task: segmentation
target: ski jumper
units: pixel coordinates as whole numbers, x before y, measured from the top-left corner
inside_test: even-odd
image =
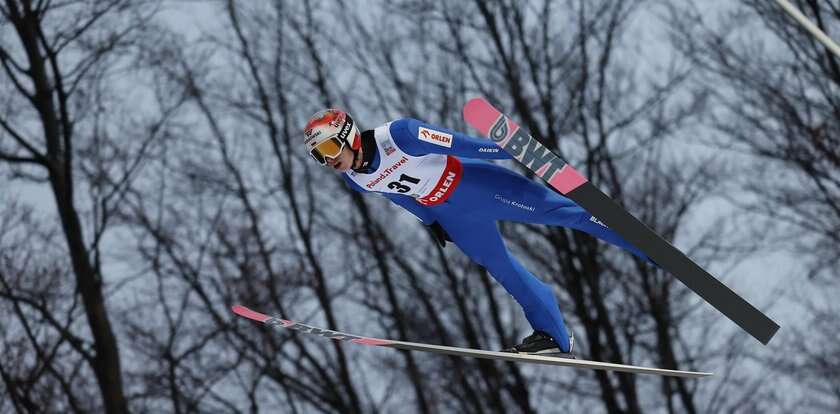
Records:
[[[566,227],[586,232],[600,239],[623,248],[646,261],[645,255],[568,198],[515,172],[482,159],[512,159],[510,155],[490,140],[478,138],[406,118],[394,121],[362,134],[364,166],[341,175],[353,189],[362,192],[377,192],[409,211],[427,225],[438,222],[464,254],[487,270],[523,308],[526,318],[534,329],[549,334],[565,353],[569,351],[569,338],[560,309],[550,288],[527,270],[507,249],[497,226],[497,221],[504,220]]]

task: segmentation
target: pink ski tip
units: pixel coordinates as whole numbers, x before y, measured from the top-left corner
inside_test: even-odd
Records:
[[[269,316],[252,310],[248,308],[241,305],[236,305],[231,308],[233,312],[241,316],[260,322],[264,322],[269,319]]]
[[[387,340],[372,338],[357,338],[350,341],[357,344],[370,345],[374,345],[378,346],[391,344],[393,342]]]
[[[579,173],[573,168],[570,165],[566,164],[561,169],[548,179],[550,185],[565,195],[588,181],[584,176]]]
[[[477,97],[470,100],[464,105],[463,112],[463,116],[467,123],[468,123],[481,132],[481,134],[486,135],[489,133],[490,129],[499,116],[500,112],[482,98]]]

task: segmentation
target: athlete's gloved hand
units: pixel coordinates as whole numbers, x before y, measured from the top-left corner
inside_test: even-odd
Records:
[[[452,241],[449,235],[437,221],[427,226],[427,228],[441,248],[445,248],[446,241]]]

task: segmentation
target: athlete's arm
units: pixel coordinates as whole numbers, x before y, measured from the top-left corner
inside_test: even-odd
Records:
[[[371,192],[366,190],[365,190],[355,182],[349,178],[347,174],[343,173],[341,177],[350,188],[356,191],[365,194],[363,193]]]
[[[405,118],[391,122],[390,131],[398,147],[410,155],[419,156],[434,153],[446,154],[469,158],[498,159],[512,159],[511,155],[489,139],[473,137],[456,131],[427,124],[415,119]]]
[[[412,213],[416,217],[425,225],[429,225],[436,221],[434,217],[428,209],[428,208],[418,203],[411,197],[403,195],[386,193],[379,193],[394,203]],[[369,193],[370,191],[365,190],[355,182],[349,178],[346,174],[342,174],[342,179],[354,190],[363,193]]]
[[[452,240],[446,231],[437,221],[428,208],[416,202],[413,198],[408,196],[389,193],[380,193],[393,202],[409,211],[417,217],[425,226],[435,241],[441,248],[445,248],[446,242]]]
[[[415,201],[412,197],[403,195],[388,193],[379,193],[394,203],[402,207],[412,213],[416,217],[425,225],[430,225],[436,220],[427,207],[422,205]]]

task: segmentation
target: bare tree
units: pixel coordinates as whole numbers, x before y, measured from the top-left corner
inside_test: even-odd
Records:
[[[837,320],[826,316],[833,311],[814,290],[836,289],[840,257],[837,252],[840,247],[840,158],[840,59],[804,29],[775,3],[744,0],[711,16],[693,6],[674,11],[674,43],[696,66],[700,87],[714,91],[713,102],[719,107],[708,117],[719,138],[710,143],[722,149],[746,155],[743,171],[738,174],[741,188],[753,201],[735,200],[745,209],[761,215],[777,230],[775,247],[791,252],[802,265],[803,280],[813,281],[806,293],[786,296],[802,305],[799,311],[812,314],[800,327],[795,327],[788,346],[797,351],[784,357],[776,355],[766,358],[768,366],[777,367],[792,387],[805,386],[800,404],[812,404],[818,410],[836,411],[840,404],[836,391],[840,384],[835,376],[825,374],[837,365],[833,361],[838,351],[836,344]],[[822,30],[835,39],[840,35],[840,9],[835,2],[795,1],[794,5]],[[712,24],[712,16],[719,18],[719,24]],[[813,386],[815,377],[824,385]]]
[[[0,406],[20,411],[269,412],[540,412],[555,409],[619,412],[735,412],[768,409],[760,377],[740,373],[749,345],[737,337],[708,342],[705,331],[720,328],[718,315],[667,275],[585,235],[564,229],[508,223],[501,225],[509,245],[534,273],[554,286],[586,359],[687,369],[715,369],[722,381],[704,382],[574,370],[545,369],[484,360],[350,347],[272,330],[233,317],[228,308],[237,303],[329,328],[397,339],[493,349],[512,344],[528,329],[519,308],[485,271],[452,247],[440,249],[413,218],[379,197],[354,193],[332,172],[314,165],[300,147],[301,129],[308,116],[324,107],[345,107],[364,128],[407,116],[471,133],[460,117],[462,104],[477,93],[508,109],[526,128],[665,237],[677,241],[698,263],[726,265],[745,257],[752,245],[734,249],[727,241],[737,229],[720,219],[708,233],[686,235],[696,205],[731,190],[719,184],[730,166],[711,157],[680,153],[706,106],[708,92],[688,89],[689,69],[678,60],[650,70],[635,64],[648,57],[634,47],[639,20],[649,19],[656,2],[565,1],[371,2],[368,10],[349,2],[231,2],[201,2],[218,16],[194,42],[159,24],[156,2],[60,3],[6,2],[0,29],[15,34],[21,46],[0,40],[5,77],[0,86],[16,91],[2,98],[0,157],[14,183],[47,184],[59,207],[59,223],[40,223],[22,206],[6,202],[0,223],[0,304],[4,331],[0,377],[9,401]],[[36,25],[34,48],[45,74],[40,90],[23,29]]]
[[[628,4],[579,2],[510,3],[504,2],[444,3],[413,1],[396,3],[388,11],[403,18],[387,36],[377,36],[376,27],[364,23],[382,16],[363,16],[354,27],[353,43],[363,45],[358,53],[350,54],[371,91],[355,100],[362,108],[373,108],[387,116],[414,116],[442,125],[464,129],[459,116],[461,103],[476,92],[510,109],[529,131],[577,166],[584,166],[585,174],[670,239],[677,237],[695,205],[718,194],[713,188],[724,169],[709,160],[672,156],[673,143],[703,108],[704,96],[683,94],[687,71],[675,68],[659,80],[640,86],[645,75],[620,62],[633,56],[623,43],[631,19],[641,14],[643,3]],[[649,361],[671,368],[724,361],[712,355],[717,349],[694,343],[697,303],[687,302],[688,292],[668,275],[604,252],[590,237],[550,228],[505,226],[506,234],[539,271],[563,289],[564,295],[584,329],[589,358],[624,363]],[[491,347],[514,341],[521,329],[492,316],[511,312],[508,301],[485,293],[499,290],[486,283],[487,291],[470,273],[454,279],[476,295],[463,295],[456,284],[444,282],[453,272],[445,264],[441,269],[421,273],[422,278],[443,279],[436,285],[448,288],[434,293],[435,300],[463,308],[449,334],[431,332],[440,338],[466,336],[470,346]],[[579,401],[600,401],[606,410],[638,412],[653,407],[665,407],[670,411],[705,411],[697,397],[716,393],[681,380],[662,379],[657,398],[646,392],[648,382],[628,376],[598,372],[562,384],[578,391],[591,385],[601,388],[598,397],[581,392]],[[476,370],[487,377],[485,410],[510,410],[509,401],[525,412],[543,404],[530,397],[518,367],[501,367],[491,370]],[[735,258],[720,248],[726,235],[710,232],[696,238],[688,253],[703,263]],[[393,305],[370,307],[394,322],[405,314],[433,320],[414,326],[440,326],[434,313],[398,312]],[[443,387],[468,396],[469,390],[455,377]],[[725,399],[734,403],[753,401],[747,393]],[[388,232],[368,229],[364,233],[379,239]],[[745,355],[741,352],[726,356],[733,364]],[[480,333],[475,341],[470,341],[469,332]],[[726,410],[726,403],[718,400],[718,410]]]
[[[749,168],[758,168],[759,174],[744,174],[744,189],[759,196],[761,201],[750,205],[773,220],[792,225],[802,231],[798,250],[812,259],[811,276],[832,277],[839,264],[836,249],[840,227],[840,179],[837,174],[840,164],[837,149],[840,133],[838,89],[840,85],[840,64],[834,55],[773,3],[744,1],[727,16],[730,21],[737,19],[745,24],[710,27],[698,10],[687,9],[680,22],[684,31],[676,32],[676,43],[702,70],[704,84],[719,82],[727,87],[717,89],[715,99],[723,108],[713,120],[727,147],[755,156]],[[795,4],[824,31],[835,34],[840,23],[840,9],[828,2],[799,1]],[[753,38],[743,39],[741,29],[746,23],[766,35],[766,41],[759,45]]]
[[[52,411],[81,412],[94,408],[86,400],[96,397],[96,388],[84,357],[90,357],[90,351],[85,338],[74,332],[83,317],[81,306],[76,297],[66,261],[60,250],[47,247],[59,243],[60,230],[38,223],[37,216],[32,209],[11,201],[0,207],[0,251],[0,296],[4,314],[2,348],[5,356],[0,364],[0,376],[6,397],[0,409],[9,412],[48,412]]]
[[[311,5],[277,3],[273,5],[228,2],[221,8],[225,30],[206,34],[197,45],[169,44],[171,51],[155,62],[161,81],[187,91],[192,116],[183,117],[178,141],[171,142],[165,156],[155,161],[156,176],[128,197],[123,219],[137,229],[138,265],[149,267],[156,279],[148,298],[165,309],[164,330],[140,320],[131,321],[131,335],[142,359],[161,368],[137,371],[137,375],[166,386],[146,390],[143,400],[150,407],[168,407],[177,412],[238,409],[244,401],[253,410],[270,410],[276,406],[327,412],[366,412],[374,407],[356,374],[358,366],[338,344],[315,347],[295,336],[280,337],[241,321],[231,325],[230,304],[242,302],[291,316],[316,315],[334,328],[350,321],[336,303],[336,293],[345,277],[335,262],[324,260],[323,219],[332,218],[314,207],[326,194],[314,190],[325,183],[305,179],[309,172],[300,170],[302,156],[293,143],[300,131],[295,120],[307,116],[291,102],[296,94],[309,93],[299,86],[304,79],[295,65],[300,58],[309,63],[303,28],[312,24],[305,12]],[[215,388],[222,384],[242,392],[219,394]]]
[[[111,76],[128,62],[122,56],[143,38],[149,39],[149,20],[156,10],[153,2],[110,1],[93,4],[84,2],[9,1],[0,6],[0,28],[4,33],[0,48],[0,62],[3,68],[2,82],[11,92],[3,97],[4,111],[0,118],[0,160],[14,179],[47,188],[55,203],[55,211],[63,238],[74,282],[67,303],[43,303],[20,292],[21,286],[9,283],[4,286],[6,299],[11,301],[24,330],[30,329],[32,311],[46,319],[45,329],[56,331],[61,346],[37,357],[49,364],[57,349],[72,348],[69,353],[91,369],[98,387],[101,405],[83,394],[72,395],[72,387],[64,387],[69,409],[124,412],[128,409],[122,374],[122,364],[115,331],[110,318],[106,298],[107,283],[103,269],[103,242],[114,210],[134,177],[150,141],[157,139],[162,117],[154,120],[123,118],[124,125],[103,120],[127,104],[114,102],[118,87]],[[67,309],[76,309],[78,299],[84,312],[86,332],[73,323],[74,313],[62,314]],[[68,382],[77,378],[79,367],[71,364],[65,371],[53,373],[58,380]],[[13,279],[38,277],[39,272],[19,268],[20,274],[7,276]],[[44,271],[52,280],[66,274],[48,268]],[[121,131],[115,136],[114,127],[140,128],[140,133]],[[66,283],[57,283],[53,286],[43,286],[40,294],[50,294],[43,289],[54,288],[59,292]],[[130,144],[121,140],[125,136],[138,140]],[[89,200],[81,199],[87,193]]]

